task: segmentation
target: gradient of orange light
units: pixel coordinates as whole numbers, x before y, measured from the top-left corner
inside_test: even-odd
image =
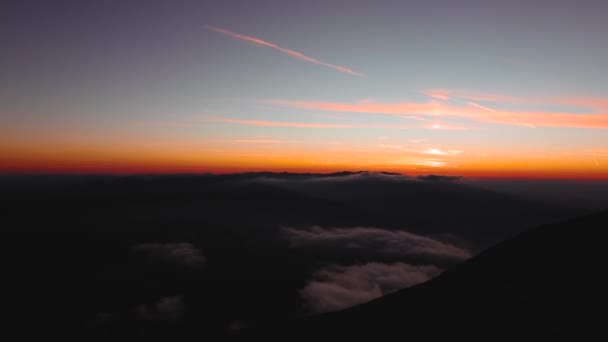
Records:
[[[187,173],[210,172],[222,173],[260,170],[306,172],[328,172],[348,170],[363,170],[399,172],[413,175],[434,173],[481,177],[514,178],[559,178],[608,179],[608,158],[589,154],[563,155],[519,155],[515,153],[490,155],[484,158],[472,152],[450,155],[431,155],[423,153],[426,148],[421,148],[419,152],[393,150],[372,146],[333,146],[326,144],[312,145],[282,142],[269,144],[259,143],[237,143],[233,141],[209,142],[139,143],[134,145],[132,141],[118,142],[111,144],[77,144],[70,141],[59,143],[48,143],[42,146],[36,143],[0,147],[0,172],[57,173]]]

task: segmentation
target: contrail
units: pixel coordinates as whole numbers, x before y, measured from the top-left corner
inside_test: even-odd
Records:
[[[475,107],[491,112],[496,112],[496,110],[494,110],[488,107],[478,104],[474,102],[467,102],[468,105]]]
[[[365,74],[357,72],[351,69],[338,65],[323,62],[293,50],[281,47],[277,45],[258,38],[237,33],[224,29],[209,25],[205,25],[205,28],[213,31],[233,38],[242,40],[277,50],[291,57],[295,58],[319,65],[334,69],[347,74],[359,76],[365,76]]]

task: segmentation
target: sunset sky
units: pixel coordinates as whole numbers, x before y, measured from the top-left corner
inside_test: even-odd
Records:
[[[372,170],[419,174],[437,173],[481,177],[608,178],[608,1],[534,1],[227,1],[24,1],[2,1],[0,14],[0,173],[141,173],[273,171],[326,172],[346,170]]]

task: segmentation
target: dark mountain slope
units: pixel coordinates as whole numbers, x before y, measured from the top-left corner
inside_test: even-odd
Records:
[[[264,340],[388,340],[420,341],[461,340],[513,341],[560,340],[566,338],[572,340],[605,340],[608,336],[608,279],[606,272],[606,242],[608,238],[608,211],[558,224],[542,226],[531,230],[488,250],[426,283],[409,289],[402,290],[369,303],[341,312],[302,319],[294,322],[275,325],[271,328],[245,332],[237,337],[260,337]]]
[[[98,335],[97,324],[121,327],[109,335],[108,340],[168,340],[156,332],[162,327],[173,340],[191,338],[213,340],[235,326],[275,321],[300,314],[303,303],[298,293],[310,280],[313,273],[329,264],[346,264],[388,261],[377,256],[373,251],[354,254],[338,245],[321,254],[321,249],[292,248],[280,227],[293,227],[304,230],[315,225],[323,227],[372,227],[410,230],[421,235],[451,235],[476,245],[488,246],[484,238],[515,234],[528,225],[531,216],[550,222],[569,212],[556,206],[533,207],[526,201],[464,186],[454,182],[424,182],[386,173],[345,173],[331,175],[249,174],[216,176],[196,175],[115,177],[20,177],[0,180],[0,206],[3,210],[3,268],[9,295],[7,311],[27,326],[36,326],[46,337],[55,335],[83,340],[82,336]],[[202,268],[188,269],[162,264],[135,252],[140,244],[154,244],[166,247],[184,242],[207,259]],[[153,305],[164,298],[186,307],[180,320],[150,321],[137,310],[143,305]],[[397,260],[417,264],[423,260]],[[96,325],[90,333],[88,323]]]

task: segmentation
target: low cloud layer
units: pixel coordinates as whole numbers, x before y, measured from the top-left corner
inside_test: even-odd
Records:
[[[442,270],[432,265],[412,265],[404,263],[387,264],[373,262],[360,265],[346,266],[339,266],[333,265],[314,273],[313,278],[304,288],[300,290],[300,295],[304,302],[307,310],[316,313],[334,311],[343,309],[372,300],[392,292],[424,282],[440,273]]]
[[[300,182],[307,184],[314,183],[346,182],[369,181],[412,181],[412,179],[405,175],[397,173],[364,171],[353,172],[343,171],[345,172],[340,172],[324,174],[308,173],[252,173],[249,175],[251,180],[259,182],[272,182],[275,184],[280,184],[291,181]]]
[[[325,229],[316,226],[305,230],[290,228],[282,228],[283,234],[293,248],[321,248],[350,250],[365,255],[365,253],[395,257],[414,257],[435,260],[461,261],[471,257],[471,253],[463,248],[427,237],[414,234],[404,231],[362,227]]]
[[[201,251],[190,243],[184,242],[179,243],[146,243],[137,245],[132,248],[134,252],[143,254],[151,259],[155,259],[162,262],[166,262],[188,267],[192,267],[194,268],[202,266],[206,262],[206,258],[202,255]]]
[[[408,177],[404,175],[396,173],[380,172],[374,172],[363,171],[359,172],[343,172],[326,175],[325,176],[321,175],[314,178],[308,179],[308,181],[334,182],[345,181],[343,182],[354,181],[409,181]]]

